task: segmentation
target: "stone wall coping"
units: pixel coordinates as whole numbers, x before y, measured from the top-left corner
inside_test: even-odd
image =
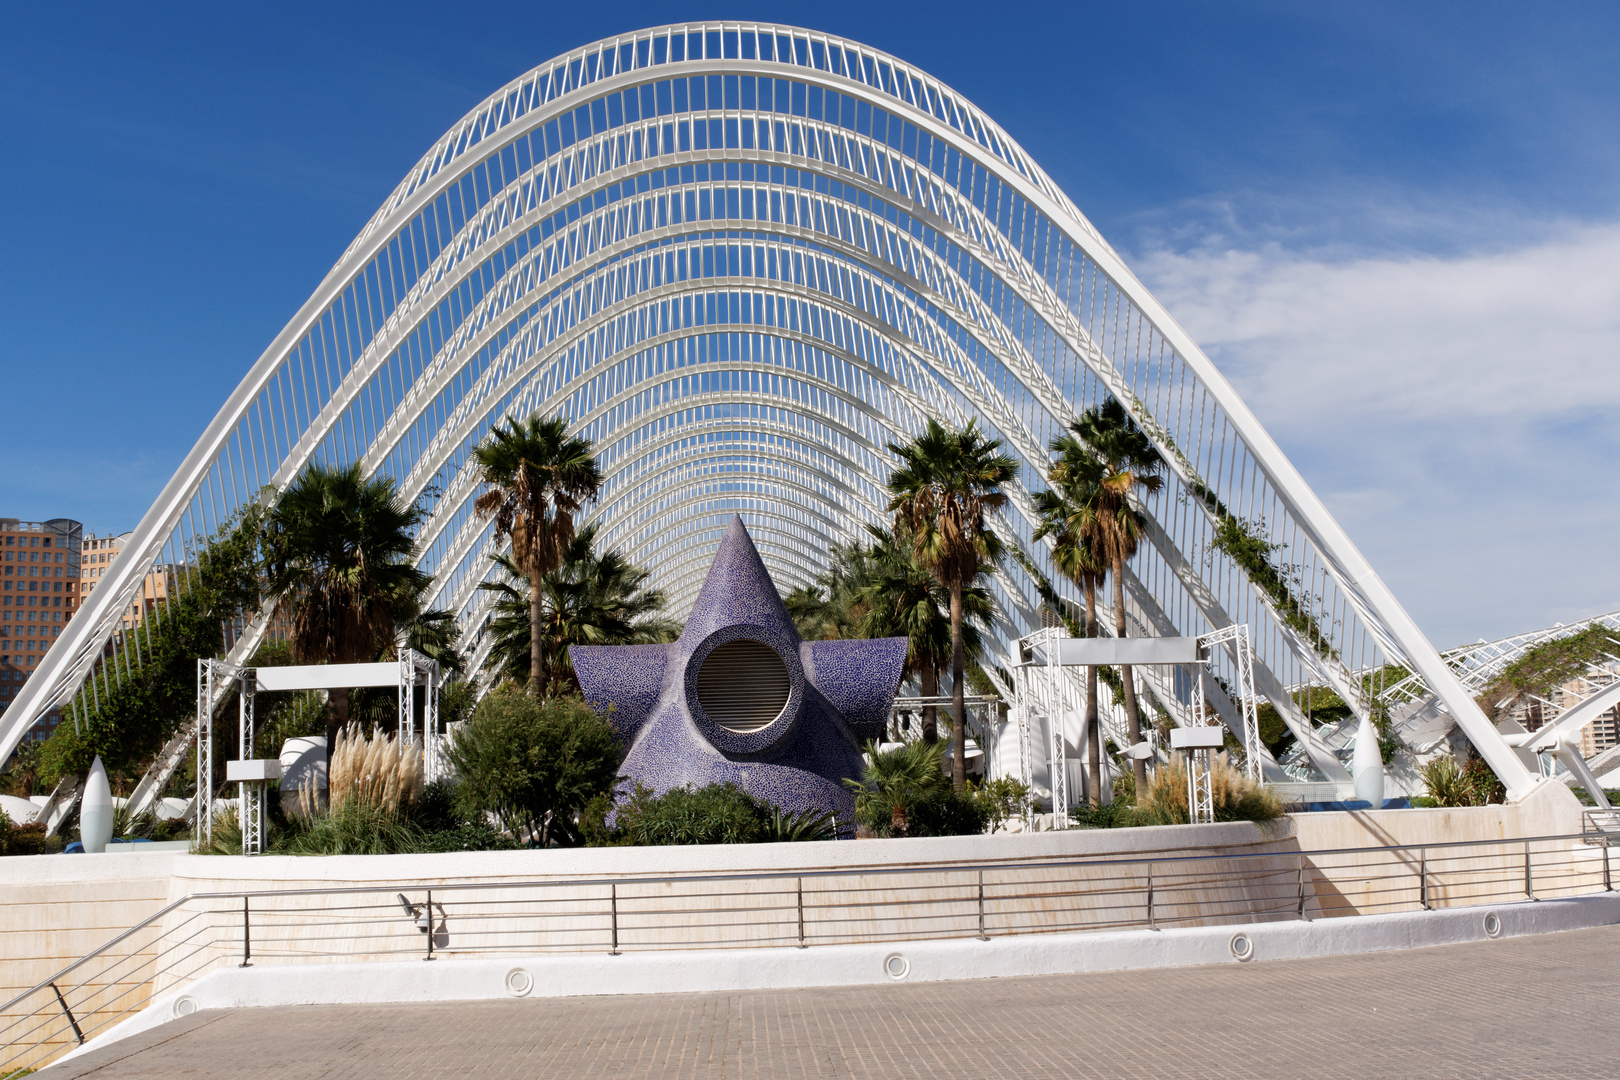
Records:
[[[603,876],[849,870],[878,871],[939,864],[1077,858],[1128,858],[1151,854],[1182,855],[1286,841],[1294,835],[1291,821],[1285,820],[1263,827],[1247,822],[1120,829],[1089,829],[954,837],[734,845],[557,849],[373,856],[209,856],[172,852],[117,856],[36,856],[0,859],[0,885],[63,884],[137,878],[173,878],[172,899],[193,891],[227,891],[231,888],[274,889],[280,883],[347,883],[505,879],[530,880]]]

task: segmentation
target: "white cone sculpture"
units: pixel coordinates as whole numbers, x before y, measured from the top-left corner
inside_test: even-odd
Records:
[[[105,851],[112,837],[114,810],[113,798],[102,760],[97,756],[87,777],[80,812],[81,840],[85,853],[100,853]]]
[[[1363,716],[1357,732],[1352,763],[1354,787],[1357,798],[1370,803],[1372,809],[1381,809],[1384,801],[1384,769],[1376,731],[1369,718]]]

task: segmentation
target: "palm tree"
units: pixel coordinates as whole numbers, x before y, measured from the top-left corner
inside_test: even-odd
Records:
[[[1132,495],[1156,493],[1162,486],[1163,458],[1118,400],[1110,397],[1070,421],[1069,430],[1102,465],[1096,527],[1113,576],[1114,615],[1117,638],[1127,636],[1123,584],[1125,563],[1134,556],[1142,538],[1142,518],[1132,503]],[[1131,666],[1120,665],[1129,739],[1133,745],[1140,740],[1140,718]],[[1133,761],[1137,792],[1147,791],[1146,761],[1138,757]]]
[[[1054,438],[1051,446],[1057,458],[1050,471],[1051,487],[1038,493],[1034,499],[1040,522],[1032,537],[1036,540],[1051,536],[1053,543],[1052,559],[1056,568],[1082,589],[1086,606],[1085,637],[1097,637],[1096,591],[1105,579],[1108,562],[1097,523],[1103,468],[1099,460],[1072,435],[1062,434]],[[1084,739],[1094,748],[1088,770],[1090,804],[1100,805],[1104,748],[1098,716],[1098,677],[1096,665],[1087,665]]]
[[[672,641],[680,627],[659,615],[665,601],[664,593],[648,587],[651,571],[635,566],[619,552],[596,554],[597,528],[593,525],[577,533],[564,552],[563,563],[542,581],[541,631],[544,638],[546,665],[538,681],[552,695],[578,689],[567,650],[570,645],[618,645]],[[502,677],[527,682],[533,680],[529,589],[513,583],[523,581],[523,573],[512,558],[501,554],[493,561],[506,574],[479,587],[498,594],[489,628],[493,641],[490,660]]]
[[[842,782],[855,793],[857,817],[870,822],[885,810],[889,811],[891,832],[896,835],[905,835],[909,829],[910,808],[919,802],[938,797],[945,782],[942,771],[943,745],[919,741],[885,752],[880,752],[876,743],[869,741],[864,749],[867,763],[860,780],[846,779]]]
[[[827,594],[821,583],[800,586],[782,597],[783,603],[800,637],[805,640],[823,640],[840,637],[837,628],[846,615]]]
[[[856,542],[831,546],[829,565],[812,584],[800,586],[783,597],[783,602],[801,638],[805,640],[837,640],[859,636],[858,626],[863,610],[856,597],[868,580],[870,553],[866,546]]]
[[[854,594],[855,604],[863,610],[857,627],[862,638],[907,637],[909,644],[902,680],[917,677],[922,697],[937,697],[940,672],[950,660],[951,641],[948,591],[916,560],[909,537],[900,539],[876,526],[866,526],[873,539],[866,552],[867,580]],[[971,584],[963,590],[964,626],[964,652],[975,659],[983,652],[982,626],[989,623],[993,607],[988,591]],[[922,707],[922,739],[930,743],[937,741],[937,706],[930,704]]]
[[[295,481],[268,516],[264,541],[267,558],[267,593],[291,625],[289,641],[293,657],[304,663],[355,663],[372,661],[395,641],[397,626],[419,614],[418,596],[430,579],[407,560],[415,547],[412,532],[422,516],[417,506],[400,506],[392,478],[366,479],[357,463],[340,469],[311,465]],[[349,718],[350,690],[336,687],[328,693],[327,734],[329,749]]]
[[[1015,479],[1017,460],[1000,452],[1001,440],[985,438],[972,420],[964,429],[947,429],[931,417],[923,431],[906,444],[890,444],[888,449],[901,459],[901,467],[891,474],[889,511],[893,513],[897,537],[908,535],[917,561],[929,569],[950,592],[955,756],[951,767],[956,788],[965,787],[966,736],[963,665],[963,589],[983,574],[985,563],[999,560],[1001,545],[985,520],[987,512],[999,509],[1008,499],[999,487]]]
[[[543,672],[542,583],[562,562],[575,532],[574,515],[600,489],[602,475],[589,440],[567,435],[567,421],[560,416],[547,420],[531,417],[525,422],[510,419],[506,427],[494,427],[489,438],[473,452],[482,482],[491,488],[475,501],[475,511],[482,517],[493,517],[497,542],[510,538],[513,561],[530,586],[530,673],[534,696],[541,697]]]

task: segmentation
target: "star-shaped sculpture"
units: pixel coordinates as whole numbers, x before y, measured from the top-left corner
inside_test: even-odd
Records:
[[[732,518],[679,640],[669,645],[570,647],[571,661],[586,698],[608,721],[627,750],[622,775],[661,793],[677,786],[733,782],[747,792],[791,812],[806,809],[835,812],[846,823],[853,817],[853,796],[841,781],[861,775],[863,741],[880,737],[904,668],[908,639],[802,641],[739,515]]]

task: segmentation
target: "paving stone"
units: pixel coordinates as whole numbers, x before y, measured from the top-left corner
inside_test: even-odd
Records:
[[[292,1007],[207,1011],[46,1070],[42,1079],[323,1078],[569,1078],[750,1080],[810,1077],[846,1080],[1120,1077],[1309,1080],[1610,1078],[1620,1075],[1620,1031],[1606,1021],[1620,987],[1619,926],[1403,952],[1170,970],[761,992],[564,998],[393,1006]]]

